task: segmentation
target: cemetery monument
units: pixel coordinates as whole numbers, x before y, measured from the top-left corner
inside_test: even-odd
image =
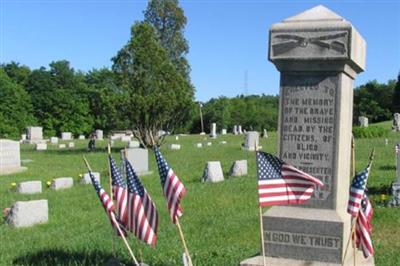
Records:
[[[0,175],[4,175],[9,174],[20,172],[26,170],[26,168],[25,167],[21,167],[20,152],[20,143],[17,141],[10,140],[4,139],[0,139]]]

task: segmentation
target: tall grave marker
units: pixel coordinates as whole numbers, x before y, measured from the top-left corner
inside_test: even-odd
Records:
[[[317,187],[313,196],[305,205],[274,206],[263,214],[264,234],[264,244],[267,256],[268,265],[308,265],[306,261],[310,261],[319,265],[341,265],[350,231],[351,221],[346,211],[350,181],[351,143],[353,100],[353,79],[365,68],[365,41],[350,23],[323,6],[318,6],[273,25],[270,30],[269,49],[269,58],[281,73],[280,92],[280,108],[278,132],[279,155],[281,159],[322,180],[325,185],[322,189]],[[240,265],[262,265],[262,259],[257,257],[243,261]],[[352,248],[349,248],[345,266],[352,263]],[[358,259],[364,260],[362,255],[358,253]]]

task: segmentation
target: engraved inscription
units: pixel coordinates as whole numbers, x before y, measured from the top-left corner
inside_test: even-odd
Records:
[[[320,179],[326,185],[322,188],[316,187],[313,198],[311,200],[311,206],[313,201],[325,201],[332,193],[333,179],[332,181],[333,171],[335,136],[335,118],[336,92],[335,77],[318,77],[298,75],[285,75],[282,80],[282,95],[280,145],[280,155],[283,160],[291,163],[300,169]],[[317,207],[322,207],[320,202]],[[328,203],[325,207],[331,207]]]
[[[281,244],[287,246],[298,246],[315,248],[330,249],[339,250],[341,247],[341,240],[339,237],[320,235],[313,235],[297,233],[276,231],[264,231],[264,239],[265,243],[277,244]]]

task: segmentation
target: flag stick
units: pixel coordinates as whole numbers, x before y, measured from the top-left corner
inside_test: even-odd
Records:
[[[266,256],[264,242],[264,232],[262,216],[262,208],[259,204],[259,216],[260,228],[261,244],[262,250],[263,262],[263,266],[266,266]],[[257,143],[255,143],[255,150],[256,162],[256,166],[258,169],[257,160],[257,149],[258,151]]]
[[[356,253],[355,236],[355,227],[357,222],[358,214],[357,212],[357,215],[353,225],[351,238],[353,239],[352,243],[353,249],[353,266],[357,265],[356,264]],[[355,156],[355,142],[354,135],[352,135],[352,176],[355,176],[356,172],[355,161],[356,161]]]
[[[110,198],[112,202],[113,200],[113,196],[112,183],[111,166],[110,161],[108,158],[108,164],[109,180],[109,184]],[[112,235],[112,252],[115,257],[115,234],[113,230]],[[108,155],[111,156],[111,150],[110,141],[108,144]]]
[[[176,218],[176,223],[181,239],[186,255],[189,261],[189,265],[192,266],[193,266],[192,261],[190,256],[189,251],[186,244],[182,230],[179,222],[179,218],[177,216]]]
[[[117,229],[122,239],[130,254],[133,260],[134,264],[139,266],[139,264],[134,255],[132,250],[129,245],[118,223],[115,218],[115,215],[111,215],[110,217],[111,217],[113,223]],[[83,158],[83,159],[86,165],[87,169],[91,172],[92,172],[91,168],[88,162],[85,157],[84,155]]]

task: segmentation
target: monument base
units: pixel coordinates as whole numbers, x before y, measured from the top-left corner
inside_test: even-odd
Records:
[[[154,172],[152,171],[144,171],[140,172],[137,172],[137,174],[139,177],[144,176],[150,175]]]
[[[2,175],[6,175],[22,172],[27,170],[27,167],[18,167],[14,168],[6,169],[1,169],[0,172],[0,176]]]

